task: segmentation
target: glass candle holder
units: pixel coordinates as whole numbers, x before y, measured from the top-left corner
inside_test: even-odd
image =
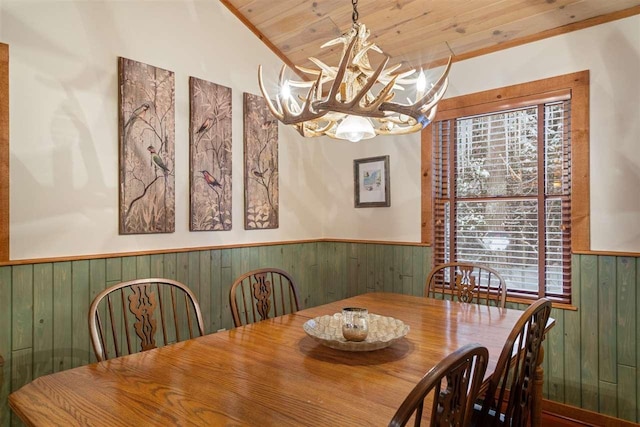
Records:
[[[342,334],[347,341],[360,342],[365,340],[368,334],[369,326],[368,310],[365,308],[352,307],[342,308]]]

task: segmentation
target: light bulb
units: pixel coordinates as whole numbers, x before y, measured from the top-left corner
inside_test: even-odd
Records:
[[[336,130],[335,137],[342,139],[346,139],[352,142],[356,142],[365,139],[373,138],[376,134],[372,124],[369,119],[359,116],[349,115],[341,121]]]
[[[288,81],[285,81],[281,89],[281,97],[286,100],[290,98],[291,96],[291,90]]]
[[[422,93],[425,91],[427,82],[426,81],[426,77],[422,69],[421,69],[416,82],[416,88],[418,92]]]
[[[426,81],[426,77],[423,70],[421,69],[419,73],[418,77],[416,80],[416,98],[415,102],[417,102],[424,96],[427,83]]]

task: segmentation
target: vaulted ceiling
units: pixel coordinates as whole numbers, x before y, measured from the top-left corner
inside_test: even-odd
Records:
[[[640,0],[358,0],[359,23],[365,24],[371,32],[369,40],[375,42],[391,59],[389,64],[403,63],[403,68],[423,67],[428,68],[444,64],[449,56],[453,55],[453,61],[464,59],[640,13]],[[312,56],[330,65],[336,65],[342,51],[342,44],[320,49],[322,44],[348,31],[352,24],[352,2],[348,0],[220,0],[289,66],[297,65],[316,68],[307,58]]]

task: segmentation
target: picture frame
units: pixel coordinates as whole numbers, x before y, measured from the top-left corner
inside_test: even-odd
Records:
[[[359,159],[354,159],[354,208],[380,207],[391,207],[390,192],[389,155]]]
[[[278,149],[278,122],[269,110],[264,97],[244,92],[243,97],[243,117],[244,167],[244,185],[245,205],[244,210],[245,230],[275,229],[279,228],[279,182]]]
[[[119,231],[120,235],[137,234],[171,233],[175,231],[175,79],[174,72],[123,57],[118,57],[118,117],[119,139]]]
[[[189,130],[190,144],[190,231],[227,231],[232,229],[232,89],[218,84],[194,77],[189,77],[190,123]]]

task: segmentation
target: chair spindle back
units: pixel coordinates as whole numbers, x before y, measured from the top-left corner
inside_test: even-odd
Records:
[[[245,273],[237,278],[231,287],[229,297],[233,320],[236,327],[252,323],[273,317],[296,312],[300,307],[297,288],[293,279],[288,273],[282,270],[273,268],[262,268]]]
[[[98,361],[157,348],[160,341],[165,345],[204,334],[204,326],[202,314],[196,298],[192,291],[182,283],[173,280],[160,278],[151,278],[123,282],[112,286],[102,291],[94,298],[89,311],[89,325],[91,340]]]
[[[530,306],[522,315],[512,330],[502,350],[487,390],[477,425],[486,426],[527,426],[530,419],[535,380],[534,376],[540,351],[544,337],[546,325],[550,315],[552,305],[550,300],[543,297]]]
[[[499,273],[491,267],[465,262],[454,262],[444,264],[434,267],[428,276],[425,287],[425,296],[433,298],[450,299],[462,302],[493,304],[504,309],[506,302],[506,283]]]
[[[445,357],[423,377],[405,399],[388,425],[395,427],[406,425],[413,416],[415,426],[420,426],[422,421],[425,398],[431,394],[433,396],[430,421],[430,426],[468,426],[471,420],[473,406],[485,373],[489,357],[487,348],[477,344],[468,344]]]

